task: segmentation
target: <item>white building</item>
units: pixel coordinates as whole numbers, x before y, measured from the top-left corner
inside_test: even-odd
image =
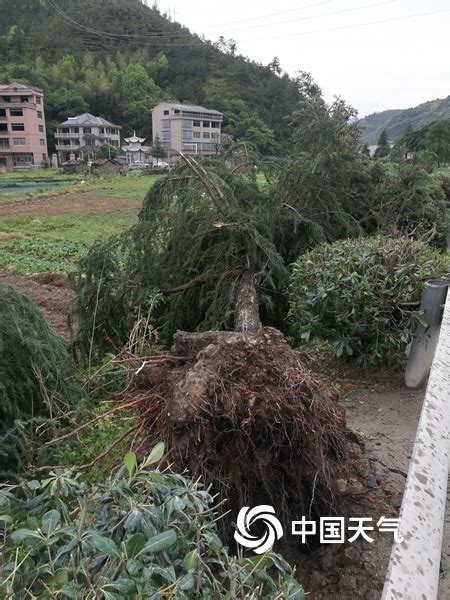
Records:
[[[141,138],[137,136],[135,131],[133,136],[125,139],[126,145],[122,146],[122,150],[125,154],[126,158],[128,164],[142,163],[146,163],[150,161],[151,157],[151,148],[142,144],[145,142],[145,138]]]
[[[166,102],[161,102],[152,111],[153,141],[158,137],[169,156],[178,154],[182,152],[188,154],[213,155],[217,153],[217,149],[220,139],[223,118],[223,114],[216,110],[194,105],[189,105]]]
[[[103,118],[95,116],[89,113],[82,113],[84,114],[69,118],[64,122],[58,125],[55,133],[56,147],[60,163],[66,162],[72,153],[77,158],[93,158],[99,147],[104,143],[120,148],[120,133],[121,127],[113,124]]]

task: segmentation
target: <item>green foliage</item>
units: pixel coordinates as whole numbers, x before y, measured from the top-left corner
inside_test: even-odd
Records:
[[[45,419],[54,418],[75,408],[81,400],[81,392],[76,381],[74,368],[65,345],[50,329],[42,315],[28,299],[7,285],[0,285],[0,473],[13,475],[25,468],[33,458],[35,430]]]
[[[101,159],[113,158],[117,157],[119,154],[119,149],[116,147],[106,143],[103,143],[99,148],[97,152],[96,153],[96,159],[103,160]]]
[[[52,472],[45,479],[26,482],[14,488],[0,487],[0,519],[4,525],[0,546],[3,559],[0,565],[0,595],[5,598],[20,597],[25,589],[36,598],[61,597],[87,600],[93,598],[108,600],[123,598],[170,598],[178,600],[229,598],[234,597],[257,597],[262,600],[274,600],[281,597],[299,600],[306,598],[303,589],[296,581],[288,564],[279,556],[273,553],[238,560],[230,556],[217,534],[211,510],[212,498],[199,484],[182,476],[151,470],[164,452],[164,445],[158,444],[141,464],[137,463],[135,453],[127,453],[121,470],[94,486],[87,485],[69,471]]]
[[[153,141],[153,148],[152,153],[154,157],[158,159],[162,159],[166,157],[167,154],[164,148],[158,135],[156,135]]]
[[[360,363],[374,364],[404,358],[411,331],[420,321],[419,306],[425,279],[444,276],[450,272],[449,260],[422,243],[404,238],[398,240],[380,237],[341,241],[322,245],[301,257],[294,265],[290,291],[290,317],[295,338],[306,340],[315,337],[330,341],[338,357],[350,357]]]
[[[436,120],[417,131],[413,131],[410,126],[399,139],[396,144],[396,148],[403,149],[408,153],[413,155],[425,152],[433,156],[433,162],[439,167],[444,164],[450,162],[450,119]]]
[[[375,158],[384,158],[388,157],[390,150],[390,145],[387,136],[387,132],[385,128],[381,133],[377,143],[377,147],[374,154]]]
[[[340,99],[336,99],[329,107],[323,99],[320,90],[306,73],[297,80],[302,97],[297,109],[291,117],[292,139],[291,154],[281,166],[277,184],[278,201],[289,210],[296,210],[306,219],[319,225],[326,239],[331,240],[350,235],[358,235],[362,229],[358,222],[367,215],[370,190],[368,163],[362,156],[359,149],[358,130],[352,119],[355,115],[355,111]],[[291,255],[290,263],[298,257]]]
[[[81,262],[76,279],[77,298],[74,309],[79,325],[78,343],[84,352],[89,348],[91,339],[100,351],[107,350],[112,340],[119,348],[126,341],[140,307],[161,291],[164,295],[163,301],[158,302],[152,314],[153,322],[160,330],[164,341],[169,342],[172,334],[178,329],[190,330],[229,329],[233,322],[238,277],[247,268],[258,274],[261,292],[261,309],[265,322],[282,324],[285,308],[279,293],[287,284],[290,258],[309,248],[320,236],[320,228],[304,219],[296,210],[280,208],[277,198],[267,186],[260,186],[252,169],[250,173],[231,172],[220,161],[210,161],[193,168],[182,165],[158,181],[149,191],[140,214],[138,224],[123,235],[95,245]]]
[[[376,231],[398,235],[407,234],[417,239],[427,241],[435,247],[445,250],[447,246],[447,237],[448,219],[441,182],[435,175],[429,173],[422,162],[424,157],[417,156],[416,160],[374,165],[371,172],[371,190],[372,198],[369,208],[368,223],[372,217],[376,220]]]

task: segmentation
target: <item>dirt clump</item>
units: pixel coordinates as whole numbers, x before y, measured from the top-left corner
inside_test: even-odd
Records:
[[[147,360],[136,375],[134,396],[139,399],[140,415],[145,436],[137,449],[143,453],[159,441],[164,441],[169,452],[166,458],[177,470],[186,469],[195,477],[200,476],[220,498],[228,499],[223,509],[231,512],[220,522],[223,535],[229,537],[241,507],[268,504],[273,506],[284,526],[290,528],[290,522],[305,515],[312,519],[342,511],[348,494],[340,494],[337,480],[355,475],[352,446],[354,439],[346,426],[344,409],[338,405],[335,393],[313,373],[277,330],[266,328],[255,333],[216,332],[192,333],[178,332],[174,337],[174,345],[168,355]]]

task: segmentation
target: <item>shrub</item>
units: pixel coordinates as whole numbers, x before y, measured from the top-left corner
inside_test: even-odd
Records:
[[[66,347],[62,340],[50,329],[44,318],[31,301],[10,286],[0,284],[0,474],[14,474],[24,468],[32,458],[34,431],[37,425],[42,425],[42,421],[65,413],[79,401],[81,393],[75,380],[75,372]]]
[[[230,556],[216,532],[211,496],[199,484],[183,476],[151,470],[151,466],[163,456],[164,445],[159,443],[139,466],[133,453],[126,454],[122,468],[107,480],[90,488],[69,471],[52,473],[43,481],[30,481],[14,488],[0,488],[0,521],[5,522],[5,533],[0,544],[3,559],[0,563],[0,596],[4,598],[20,597],[93,599],[172,598],[176,600],[230,598],[256,598],[268,600],[278,598],[305,599],[303,589],[296,581],[288,564],[279,556],[273,553],[238,560]]]
[[[290,317],[294,335],[298,339],[307,340],[315,336],[330,341],[338,357],[344,356],[354,358],[360,363],[375,363],[402,358],[412,330],[421,319],[419,307],[425,280],[434,277],[441,277],[449,272],[449,260],[423,243],[404,238],[397,240],[381,237],[339,241],[332,244],[324,244],[299,258],[294,265],[290,290]]]

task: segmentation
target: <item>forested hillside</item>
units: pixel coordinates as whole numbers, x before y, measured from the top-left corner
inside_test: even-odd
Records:
[[[429,101],[412,108],[382,111],[378,113],[374,113],[360,120],[360,124],[362,131],[362,140],[368,144],[377,144],[379,137],[385,128],[389,140],[396,140],[404,134],[410,124],[415,131],[421,129],[434,121],[450,118],[450,95],[446,98]]]
[[[208,105],[225,112],[225,131],[237,138],[248,136],[263,151],[270,152],[280,149],[287,143],[288,129],[286,118],[294,109],[299,96],[295,82],[282,72],[276,59],[271,65],[259,65],[237,54],[234,43],[213,44],[194,35],[177,23],[171,22],[156,9],[147,7],[137,0],[7,0],[0,0],[0,82],[10,82],[16,80],[41,86],[47,95],[47,117],[53,125],[60,119],[81,110],[88,110],[124,126],[125,134],[135,128],[148,136],[150,124],[147,116],[152,106],[163,98]]]

